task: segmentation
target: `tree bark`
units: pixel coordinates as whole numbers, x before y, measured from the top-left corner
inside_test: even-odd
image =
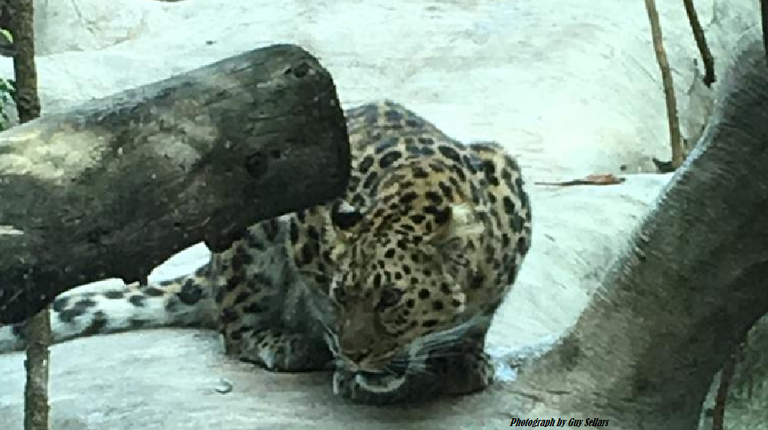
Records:
[[[615,262],[577,322],[552,350],[522,369],[523,375],[515,386],[521,406],[529,417],[552,414],[610,419],[610,428],[688,430],[697,428],[702,403],[714,376],[750,328],[768,309],[765,281],[768,277],[768,177],[764,174],[768,159],[768,79],[765,69],[765,52],[761,41],[755,41],[740,53],[721,93],[713,115],[701,140],[660,198],[657,206],[642,222],[623,256]]]
[[[58,294],[84,283],[115,277],[131,282],[139,280],[171,255],[202,240],[215,252],[223,251],[252,223],[329,200],[344,191],[349,177],[349,148],[344,117],[331,76],[310,53],[292,45],[277,45],[245,53],[172,78],[91,102],[70,111],[53,113],[0,134],[0,324],[20,322],[41,310]]]

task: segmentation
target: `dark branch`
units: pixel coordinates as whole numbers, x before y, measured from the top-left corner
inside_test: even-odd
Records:
[[[692,0],[683,0],[687,16],[699,51],[704,65],[705,73],[703,80],[704,83],[709,89],[716,79],[714,64],[714,59],[706,41],[706,37],[705,35]]]

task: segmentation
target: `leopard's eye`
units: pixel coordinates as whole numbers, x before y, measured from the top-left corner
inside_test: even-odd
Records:
[[[403,290],[398,289],[390,287],[387,287],[382,290],[377,307],[378,309],[382,309],[393,306],[398,303],[403,295]]]
[[[352,206],[345,202],[338,202],[332,206],[331,215],[331,219],[333,226],[342,230],[347,230],[355,226],[362,220],[363,216],[361,212]]]

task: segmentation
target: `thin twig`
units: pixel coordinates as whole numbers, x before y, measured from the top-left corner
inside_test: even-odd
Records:
[[[652,39],[655,53],[662,77],[662,81],[665,97],[668,120],[671,150],[672,150],[672,166],[675,168],[681,166],[684,160],[684,156],[675,96],[674,90],[673,79],[670,70],[667,57],[663,47],[662,41],[663,37],[658,14],[654,0],[645,0],[645,3],[651,27]]]
[[[703,82],[709,89],[716,80],[714,65],[714,59],[706,41],[706,38],[702,27],[698,18],[697,13],[692,0],[683,0],[686,12],[696,43],[704,64],[705,73]]]
[[[725,409],[730,385],[735,372],[735,368],[741,354],[742,348],[742,344],[737,344],[734,348],[724,365],[721,374],[719,384],[716,395],[713,411],[713,415],[712,430],[723,430]]]

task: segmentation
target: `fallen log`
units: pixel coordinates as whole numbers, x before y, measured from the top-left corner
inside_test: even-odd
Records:
[[[143,279],[153,268],[177,252],[203,240],[213,252],[224,251],[251,223],[326,201],[343,192],[349,176],[349,149],[344,118],[331,76],[312,55],[293,45],[276,45],[246,53],[158,82],[87,103],[68,111],[49,114],[0,134],[0,325],[19,322],[41,310],[57,295],[84,283],[115,277],[131,282]]]

